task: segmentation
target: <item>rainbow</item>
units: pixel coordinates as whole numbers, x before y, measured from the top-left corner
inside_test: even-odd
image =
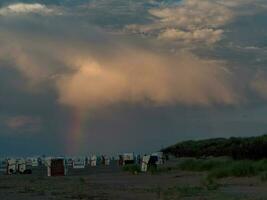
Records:
[[[82,145],[83,143],[83,131],[84,133],[83,127],[85,120],[85,112],[80,110],[75,109],[71,117],[70,126],[68,129],[68,139],[66,148],[65,152],[69,155],[76,155],[80,152],[83,147]]]

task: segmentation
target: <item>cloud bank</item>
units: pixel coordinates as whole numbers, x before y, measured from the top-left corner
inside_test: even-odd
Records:
[[[145,42],[141,44],[123,40],[118,36],[110,34],[104,29],[90,24],[86,24],[82,21],[69,21],[69,18],[53,16],[46,18],[50,23],[44,23],[39,19],[29,18],[20,20],[18,15],[10,18],[7,16],[4,21],[0,21],[1,25],[0,30],[0,59],[9,63],[27,79],[31,89],[42,90],[48,85],[54,89],[58,95],[57,101],[61,104],[81,109],[99,107],[122,103],[158,105],[173,105],[177,104],[206,106],[215,104],[230,105],[239,104],[244,97],[242,92],[236,83],[238,78],[235,73],[230,70],[227,63],[222,61],[198,57],[191,52],[180,49],[175,54],[162,52]],[[180,40],[184,43],[194,43],[203,42],[207,44],[213,44],[220,40],[224,32],[222,27],[237,15],[232,10],[251,1],[238,1],[232,4],[229,0],[222,1],[198,0],[184,0],[174,7],[163,7],[150,9],[149,13],[155,18],[151,24],[143,25],[135,25],[127,26],[128,30],[139,31],[150,34],[154,34],[161,40],[169,40],[173,41]],[[8,9],[20,13],[41,12],[52,9],[40,4],[22,4],[18,3],[2,8],[2,10]],[[30,28],[26,30],[21,27],[21,23]],[[31,27],[34,27],[35,32],[31,31]],[[250,83],[247,79],[245,85]],[[45,86],[40,89],[40,85]]]
[[[227,0],[183,0],[179,3],[164,5],[162,7],[149,10],[150,15],[154,18],[152,22],[144,25],[134,24],[129,25],[125,27],[126,32],[129,32],[146,35],[155,36],[160,40],[180,42],[188,44],[202,43],[203,44],[211,45],[219,41],[223,38],[224,29],[224,25],[230,22],[240,13],[237,9],[247,5],[253,7],[255,3],[257,6],[261,5],[259,0],[254,1],[248,0],[238,0],[234,2]]]
[[[223,62],[214,60],[202,59],[189,52],[181,52],[174,55],[158,52],[150,48],[145,48],[141,45],[123,41],[118,37],[109,35],[102,30],[91,27],[85,29],[84,32],[90,31],[90,35],[68,30],[68,24],[57,26],[52,26],[48,29],[38,24],[40,32],[32,33],[18,27],[2,27],[1,36],[6,39],[1,40],[0,60],[8,62],[28,80],[28,84],[35,90],[40,90],[39,85],[52,85],[58,94],[58,100],[61,104],[81,109],[100,107],[121,103],[159,105],[173,105],[177,104],[206,106],[216,104],[234,105],[238,103],[239,97],[235,90],[234,76]],[[14,39],[12,43],[8,42],[10,37]],[[65,39],[60,39],[63,32]],[[96,34],[99,42],[95,42]],[[30,36],[25,39],[25,35]]]
[[[198,105],[225,104],[237,104],[238,98],[234,91],[231,74],[223,68],[223,64],[217,61],[205,60],[199,58],[189,53],[182,53],[176,56],[170,56],[152,52],[141,49],[135,49],[128,47],[125,49],[119,49],[112,58],[99,60],[93,58],[89,59],[86,57],[71,61],[77,66],[77,70],[73,74],[64,76],[58,80],[58,85],[60,96],[59,100],[61,103],[73,106],[90,107],[102,106],[124,102],[125,103],[136,103],[156,105],[171,105],[175,104]]]

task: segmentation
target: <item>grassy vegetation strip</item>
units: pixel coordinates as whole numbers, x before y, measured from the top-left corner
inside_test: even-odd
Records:
[[[267,180],[267,159],[261,160],[260,161],[244,160],[238,161],[230,159],[223,159],[216,158],[212,159],[188,159],[183,161],[179,164],[179,168],[182,170],[191,171],[201,172],[206,171],[208,172],[208,177],[214,178],[235,177],[246,177],[253,176],[261,174],[262,181],[263,180]]]

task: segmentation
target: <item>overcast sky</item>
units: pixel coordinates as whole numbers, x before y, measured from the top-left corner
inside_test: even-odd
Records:
[[[267,133],[267,0],[126,0],[50,0],[26,1],[0,0],[0,156],[11,155],[67,154],[71,155],[101,153],[113,154],[117,152],[151,152],[183,140],[215,137],[252,136]]]

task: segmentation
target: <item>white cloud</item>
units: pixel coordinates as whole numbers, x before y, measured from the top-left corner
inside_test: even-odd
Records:
[[[45,5],[37,3],[30,4],[28,3],[14,3],[16,4],[11,4],[5,7],[0,8],[0,15],[5,15],[3,16],[10,15],[27,14],[31,13],[34,14],[43,14],[43,15],[55,13],[55,10],[51,8],[49,8]]]
[[[157,38],[167,40],[173,41],[175,40],[188,43],[200,43],[212,44],[217,42],[222,39],[223,33],[223,26],[233,20],[235,16],[239,13],[238,8],[242,6],[252,4],[252,0],[238,0],[234,2],[227,0],[183,0],[180,4],[170,5],[166,7],[162,7],[149,10],[150,15],[154,17],[153,23],[142,25],[134,24],[126,26],[125,30],[130,32],[156,36]]]
[[[184,31],[176,29],[167,29],[163,31],[165,32],[160,33],[158,37],[159,39],[168,40],[181,40],[187,43],[196,42],[200,42],[204,41],[208,44],[212,44],[220,40],[222,36],[223,32],[224,31],[220,29],[216,30],[209,28],[205,29],[199,29],[188,31]]]

